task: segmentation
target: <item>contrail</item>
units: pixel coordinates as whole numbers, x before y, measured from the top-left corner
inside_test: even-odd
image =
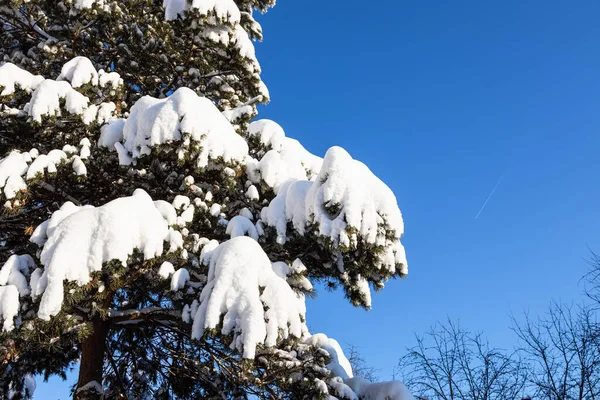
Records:
[[[481,208],[475,217],[475,220],[478,219],[478,218],[495,192],[500,183],[501,182],[506,171],[506,170],[502,172],[502,173],[495,185],[488,196]]]

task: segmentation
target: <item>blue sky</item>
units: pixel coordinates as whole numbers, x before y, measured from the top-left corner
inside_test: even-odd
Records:
[[[413,335],[448,317],[459,319],[465,328],[483,331],[493,344],[509,348],[515,344],[510,326],[510,313],[542,314],[552,298],[577,302],[581,297],[580,277],[586,272],[590,249],[600,252],[600,51],[600,3],[592,1],[413,2],[395,1],[281,1],[260,20],[266,38],[256,49],[273,102],[260,110],[260,117],[273,119],[312,152],[322,156],[330,146],[340,145],[371,168],[395,192],[406,223],[404,242],[409,260],[408,279],[390,282],[386,289],[374,297],[371,312],[353,308],[340,293],[320,291],[317,299],[309,302],[307,319],[312,330],[358,346],[369,363],[379,368],[381,377],[387,378],[406,347],[414,344]],[[55,381],[41,386],[36,399],[66,398],[67,384]],[[478,219],[474,218],[502,173],[504,178]]]

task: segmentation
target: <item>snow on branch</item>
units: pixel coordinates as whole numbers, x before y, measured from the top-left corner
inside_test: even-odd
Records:
[[[57,79],[58,81],[63,80],[69,81],[72,87],[75,88],[82,86],[86,84],[98,85],[99,76],[91,61],[85,57],[79,56],[72,59],[68,62],[64,64],[61,70],[61,73]]]
[[[14,318],[18,315],[20,303],[19,302],[19,292],[16,286],[12,285],[8,285],[6,286],[0,286],[0,319],[4,321],[3,326],[3,331],[11,331],[14,327]]]
[[[7,96],[13,94],[17,87],[27,92],[33,91],[45,79],[40,75],[34,75],[27,71],[22,69],[11,63],[6,63],[0,66],[0,85],[3,89],[0,96]]]
[[[200,296],[200,304],[193,318],[192,337],[198,339],[204,335],[204,331],[214,329],[222,323],[221,335],[234,335],[231,347],[242,352],[245,358],[254,358],[257,345],[274,346],[280,336],[284,339],[293,336],[299,338],[307,331],[304,321],[305,307],[303,298],[297,296],[285,280],[281,278],[273,271],[270,260],[256,241],[248,237],[240,236],[231,239],[218,246],[210,255],[210,267],[207,283]]]
[[[117,120],[102,131],[99,144],[103,146],[127,152],[130,156],[120,158],[122,164],[129,164],[134,159],[150,154],[153,147],[169,143],[181,143],[178,153],[180,159],[191,156],[195,157],[197,168],[206,168],[209,164],[209,160],[222,160],[227,163],[233,162],[242,163],[248,152],[248,146],[244,139],[236,133],[232,126],[209,99],[196,95],[190,88],[180,88],[167,98],[161,99],[146,96],[137,101],[131,110],[130,116],[122,124]],[[124,140],[123,144],[118,142]]]
[[[248,128],[248,135],[252,138],[258,138],[262,146],[266,149],[266,153],[261,157],[260,161],[248,164],[247,169],[249,175],[254,178],[255,183],[263,181],[277,193],[282,184],[289,179],[310,180],[315,178],[320,171],[323,160],[307,151],[297,140],[286,137],[283,128],[274,121],[263,119],[251,123]]]
[[[405,275],[408,271],[404,249],[400,241],[404,231],[403,219],[395,197],[391,190],[362,163],[353,159],[346,151],[339,147],[333,147],[326,153],[321,170],[314,181],[298,180],[288,180],[281,186],[275,199],[262,210],[261,217],[264,222],[277,229],[277,241],[283,245],[288,239],[288,225],[290,221],[297,234],[304,235],[309,228],[316,226],[318,235],[329,240],[342,253],[355,250],[361,242],[380,249],[374,261],[374,269]]]
[[[41,253],[40,259],[45,268],[40,280],[46,282],[37,317],[46,320],[60,311],[63,299],[63,283],[65,279],[83,285],[89,282],[91,273],[102,269],[103,263],[113,260],[117,260],[124,264],[135,249],[139,249],[147,260],[160,255],[163,251],[163,243],[169,232],[167,223],[148,194],[141,189],[137,189],[132,196],[117,199],[97,208],[89,206],[76,210],[74,205],[68,206],[68,211],[61,209],[55,213],[70,214],[56,222],[51,218],[46,228],[46,240]],[[43,236],[43,232],[34,232],[35,238]]]

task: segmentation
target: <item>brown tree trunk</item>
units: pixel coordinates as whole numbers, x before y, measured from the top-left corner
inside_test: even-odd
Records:
[[[83,343],[81,359],[77,389],[74,398],[76,400],[101,400],[104,396],[100,393],[94,388],[102,389],[102,377],[106,338],[109,328],[109,321],[104,320],[97,315],[93,320],[93,332]],[[80,390],[85,387],[86,390]]]

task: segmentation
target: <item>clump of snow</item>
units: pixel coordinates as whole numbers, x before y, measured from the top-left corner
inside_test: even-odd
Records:
[[[190,278],[189,272],[188,270],[184,268],[180,268],[174,273],[173,274],[171,278],[171,291],[177,291],[185,287],[185,285]]]
[[[351,158],[346,151],[338,147],[333,147],[326,153],[321,170],[314,181],[287,181],[281,187],[276,197],[261,213],[263,221],[276,228],[278,234],[277,241],[284,244],[287,239],[287,222],[291,222],[297,233],[303,236],[308,225],[316,225],[320,236],[329,238],[334,246],[351,250],[356,248],[360,241],[383,247],[384,253],[373,261],[376,268],[394,272],[399,265],[403,274],[407,274],[407,265],[404,249],[399,240],[404,231],[403,219],[393,192],[362,163]]]
[[[73,159],[72,167],[74,171],[77,176],[83,176],[87,175],[87,169],[85,165],[79,156],[75,156]]]
[[[201,16],[211,16],[215,18],[219,21],[227,22],[230,24],[238,24],[240,21],[241,15],[237,6],[233,0],[194,0],[190,1],[174,0],[163,0],[163,6],[165,9],[165,20],[172,20],[177,19],[178,16],[183,16],[184,11],[194,9],[198,11]]]
[[[247,118],[251,117],[254,113],[254,108],[249,105],[244,105],[230,110],[226,110],[221,113],[232,123],[234,123],[243,118]]]
[[[206,238],[201,238],[199,244],[199,245],[203,245],[200,255],[200,262],[205,265],[209,265],[211,260],[213,251],[219,246],[219,242],[216,240],[209,240]]]
[[[169,228],[166,240],[169,244],[169,248],[168,253],[173,252],[183,247],[184,242],[183,238],[182,233],[171,228]]]
[[[244,208],[240,210],[238,214],[250,220],[253,220],[254,218],[253,214],[252,213],[248,208],[244,207]]]
[[[18,315],[19,307],[19,292],[16,286],[12,285],[6,286],[0,286],[0,319],[4,321],[3,326],[3,331],[10,331],[14,329],[14,318]]]
[[[344,379],[344,383],[350,387],[361,399],[370,400],[415,400],[406,387],[400,381],[394,381],[371,383],[365,379],[360,377],[354,377],[356,378]]]
[[[39,174],[44,174],[44,170],[46,170],[50,173],[56,172],[56,166],[68,158],[65,152],[61,150],[56,149],[51,151],[46,155],[42,154],[37,157],[32,163],[27,171],[26,178],[27,180],[35,178]]]
[[[232,218],[229,222],[226,229],[226,233],[230,235],[230,239],[239,236],[248,236],[257,241],[259,236],[255,226],[249,218],[239,215]]]
[[[116,109],[116,105],[112,102],[104,102],[99,105],[91,105],[86,109],[84,111],[82,117],[83,122],[88,125],[95,121],[100,124],[107,122],[115,118],[114,113]]]
[[[21,297],[29,294],[30,292],[27,280],[30,274],[30,270],[35,267],[35,263],[30,255],[24,254],[26,255],[13,255],[8,259],[0,270],[0,286],[11,285],[16,287]]]
[[[91,143],[89,139],[87,138],[82,138],[79,144],[81,147],[79,154],[80,159],[88,159],[91,153],[90,149]]]
[[[277,196],[271,202],[268,207],[263,208],[261,212],[261,218],[267,224],[276,228],[277,232],[277,243],[284,244],[287,240],[287,225],[288,221],[292,222],[293,227],[300,235],[304,235],[307,224],[311,222],[309,216],[306,212],[306,208],[307,194],[314,182],[299,180],[289,180],[282,185]]]
[[[213,203],[215,204],[212,204],[209,210],[209,214],[215,217],[217,217],[220,215],[221,211],[221,205],[217,203]]]
[[[32,95],[31,101],[26,105],[24,109],[33,120],[40,123],[43,115],[53,116],[60,115],[60,100],[64,98],[66,110],[72,114],[82,114],[85,109],[87,109],[89,100],[87,97],[73,89],[73,88],[67,81],[57,81],[46,79],[37,86]]]
[[[163,200],[158,200],[154,202],[156,208],[157,208],[169,225],[175,224],[177,217],[177,213],[173,205]]]
[[[292,287],[296,287],[302,289],[306,291],[311,291],[313,288],[312,283],[303,275],[307,270],[305,266],[300,259],[295,259],[291,266],[284,262],[274,262],[272,265],[274,272],[280,277],[287,280],[287,281]]]
[[[345,379],[353,377],[352,367],[349,361],[344,354],[342,349],[338,342],[334,339],[328,338],[325,334],[320,333],[314,334],[306,339],[304,343],[327,351],[330,357],[330,361],[327,365],[327,367],[334,375]]]
[[[305,313],[304,303],[296,295],[284,279],[277,276],[273,271],[270,260],[256,241],[247,237],[241,236],[228,240],[210,252],[210,265],[207,283],[200,296],[200,306],[195,314],[192,330],[192,337],[197,339],[203,336],[205,329],[215,329],[222,317],[223,326],[221,332],[224,336],[233,334],[232,348],[240,350],[245,358],[254,358],[257,344],[269,346],[275,345],[278,337],[286,338],[290,335],[300,338],[307,329],[302,321]],[[258,287],[264,288],[262,296]]]
[[[358,400],[358,397],[354,391],[347,385],[343,381],[340,377],[335,376],[328,381],[329,386],[333,389],[336,396],[341,399]]]
[[[190,205],[190,201],[189,197],[181,195],[176,195],[172,203],[172,206],[176,209],[184,209],[186,208]]]
[[[129,118],[125,121],[122,132],[124,140],[123,147],[135,158],[150,154],[152,147],[167,143],[181,142],[182,148],[179,156],[184,158],[192,142],[199,143],[201,147],[196,156],[196,165],[200,168],[208,167],[209,160],[221,159],[225,162],[242,162],[247,154],[248,146],[244,139],[237,134],[231,125],[209,99],[197,96],[190,88],[180,88],[169,97],[164,99],[157,99],[149,96],[145,96],[138,100],[132,108]],[[114,127],[102,132],[101,143],[107,147],[117,144],[112,140],[118,137]]]
[[[76,393],[89,391],[87,392],[95,392],[100,395],[104,394],[104,390],[103,387],[99,382],[95,381],[91,381],[86,384],[80,387],[76,390]],[[91,1],[89,0],[83,0],[86,1]],[[77,0],[80,1],[82,0]]]
[[[89,59],[85,57],[79,56],[72,59],[63,65],[61,72],[57,79],[58,81],[62,80],[66,80],[70,82],[72,87],[75,88],[80,87],[86,84],[98,85],[98,73]]]
[[[159,268],[158,274],[161,278],[166,279],[167,279],[175,272],[173,264],[169,262],[165,261],[166,262],[163,262]]]
[[[32,273],[30,279],[30,290],[31,296],[33,300],[37,299],[44,291],[47,285],[47,276],[43,276],[43,270],[37,267]]]
[[[67,144],[63,146],[62,151],[68,154],[71,154],[78,153],[78,148],[69,144]]]
[[[113,150],[115,149],[115,143],[119,142],[123,140],[123,131],[124,125],[126,120],[121,118],[110,121],[106,124],[101,127],[101,133],[98,141],[98,145]]]
[[[25,174],[29,167],[27,162],[31,160],[31,156],[27,153],[20,153],[17,151],[13,151],[6,157],[0,160],[0,189],[4,188],[4,193],[7,199],[12,199],[18,191],[26,189],[27,188],[23,184],[21,176]]]
[[[256,72],[260,72],[260,68],[256,59],[255,53],[255,49],[253,44],[244,28],[240,25],[236,25],[234,31],[235,45],[241,57],[242,56],[254,62],[247,66],[247,69],[251,70],[255,70]]]
[[[13,175],[8,178],[4,187],[4,192],[7,199],[11,199],[15,197],[18,192],[26,190],[27,186],[25,180],[21,176]]]
[[[99,86],[102,87],[110,86],[113,89],[117,89],[121,85],[123,85],[123,80],[117,72],[108,72],[108,73],[101,69],[98,71],[99,77]]]
[[[282,127],[274,121],[262,119],[251,123],[248,128],[248,135],[259,137],[261,142],[268,151],[261,159],[256,166],[250,164],[248,168],[255,168],[260,172],[260,176],[265,183],[274,189],[276,193],[281,185],[289,179],[311,180],[319,173],[323,160],[307,151],[297,140],[286,137]],[[248,175],[252,176],[252,172]]]
[[[100,207],[84,207],[63,219],[53,227],[51,219],[47,227],[47,239],[41,252],[40,259],[45,268],[41,279],[47,279],[47,286],[42,296],[38,313],[39,318],[46,320],[60,311],[63,299],[63,280],[76,281],[80,286],[89,282],[91,273],[102,269],[102,264],[111,260],[117,260],[124,264],[134,249],[140,249],[146,260],[162,254],[163,243],[168,233],[168,226],[148,194],[141,189],[137,189],[132,196],[116,199]]]
[[[27,71],[22,69],[11,63],[6,63],[0,66],[0,85],[3,89],[0,96],[7,96],[13,94],[17,86],[26,92],[30,92],[36,88],[40,83],[44,81],[44,77],[38,75],[34,75]]]

